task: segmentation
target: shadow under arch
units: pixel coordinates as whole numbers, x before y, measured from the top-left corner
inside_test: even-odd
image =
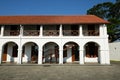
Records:
[[[49,64],[54,63],[59,63],[59,45],[57,43],[53,42],[48,42],[44,44],[43,47],[42,61],[44,63],[51,63]]]
[[[17,62],[18,54],[18,46],[15,42],[11,41],[8,42],[7,41],[4,45],[3,43],[2,50],[2,61],[1,59],[2,63],[9,62],[13,62],[13,63]]]
[[[99,63],[100,61],[100,55],[99,57],[100,52],[99,54],[100,46],[98,43],[94,42],[90,41],[92,42],[87,42],[84,46],[85,52],[84,50],[85,62],[95,62]]]
[[[63,58],[64,62],[72,62],[79,61],[79,48],[80,48],[78,44],[75,42],[68,42],[64,44],[63,49]]]
[[[38,63],[38,48],[39,48],[37,44],[34,42],[26,42],[22,47],[22,62],[24,63],[28,62],[26,63]]]

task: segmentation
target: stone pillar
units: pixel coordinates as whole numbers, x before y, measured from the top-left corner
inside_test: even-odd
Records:
[[[23,36],[23,31],[24,33],[23,29],[24,31],[24,26],[20,25],[20,36]]]
[[[30,44],[26,44],[25,47],[25,56],[26,60],[24,61],[28,62],[31,61],[31,44],[29,43]]]
[[[67,47],[67,61],[65,62],[69,61],[67,62],[72,62],[72,48]]]
[[[100,56],[99,54],[100,60],[100,64],[105,64],[105,60],[106,54],[105,56],[104,50],[100,50]]]
[[[11,43],[8,44],[7,53],[7,61],[9,62],[13,61],[12,53],[13,51],[13,44]]]
[[[61,23],[59,31],[59,35],[60,37],[63,36],[62,31],[62,25]]]
[[[105,24],[104,23],[103,28],[104,35],[106,38],[107,34],[107,28]]]
[[[79,53],[79,64],[84,64],[84,50],[81,50],[80,48]]]
[[[43,26],[41,24],[40,29],[40,35],[38,36],[42,37],[43,35]]]
[[[83,35],[82,25],[79,25],[79,36],[82,37]]]
[[[105,53],[106,58],[105,56],[106,60],[105,58],[106,61],[106,64],[110,64],[110,61],[109,50],[106,50]]]
[[[17,64],[22,64],[22,48],[18,48],[18,59]]]
[[[63,64],[63,49],[59,49],[59,64]]]
[[[1,36],[4,36],[4,26],[1,26]]]
[[[20,25],[20,29],[19,40],[18,53],[18,57],[17,64],[22,64],[22,45],[21,47],[22,42],[21,39],[22,41],[21,37],[25,34],[23,34],[24,26]]]
[[[101,38],[103,36],[104,36],[103,24],[99,26],[99,30]]]
[[[42,48],[40,51],[39,49],[38,56],[38,64],[42,64],[42,59],[43,55],[42,57],[42,51],[43,53]]]

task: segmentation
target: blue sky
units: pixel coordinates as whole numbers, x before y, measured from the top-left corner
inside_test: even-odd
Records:
[[[108,2],[115,2],[115,0],[0,0],[0,15],[85,15],[88,9],[92,8],[95,5],[99,3]]]

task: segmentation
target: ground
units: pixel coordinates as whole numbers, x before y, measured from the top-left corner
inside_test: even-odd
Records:
[[[19,65],[21,66],[17,65],[1,65],[0,68],[0,80],[120,80],[120,62],[111,62],[111,65],[106,65],[108,66],[102,65],[64,65],[60,66],[56,65],[42,65],[44,66],[38,65]]]

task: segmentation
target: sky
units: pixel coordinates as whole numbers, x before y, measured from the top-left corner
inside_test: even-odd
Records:
[[[85,15],[88,9],[92,8],[95,5],[99,3],[108,2],[115,2],[115,0],[0,0],[0,14],[1,16],[12,15]]]

